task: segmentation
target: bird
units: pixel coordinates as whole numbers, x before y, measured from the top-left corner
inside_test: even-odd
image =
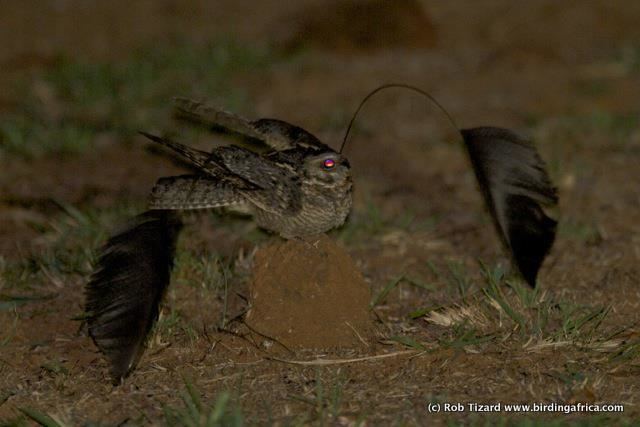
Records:
[[[210,152],[195,149],[166,137],[140,132],[144,136],[176,153],[196,170],[196,174],[160,178],[150,192],[148,211],[137,216],[108,240],[101,249],[94,271],[85,289],[89,334],[97,346],[109,359],[114,382],[119,382],[133,369],[144,351],[144,344],[158,316],[160,303],[169,284],[177,240],[182,226],[179,211],[225,207],[252,215],[257,225],[286,239],[295,239],[326,232],[343,224],[351,210],[353,186],[349,161],[306,130],[281,120],[273,119],[252,120],[191,100],[179,98],[175,100],[175,114],[181,118],[238,133],[252,140],[258,140],[268,147],[267,152],[260,153],[234,145],[216,147]]]
[[[234,145],[218,147],[210,153],[193,149],[169,139],[142,132],[144,136],[177,152],[195,166],[202,174],[161,178],[151,191],[149,208],[154,209],[178,210],[212,208],[229,206],[252,215],[258,226],[278,234],[286,239],[296,238],[322,233],[343,225],[352,207],[352,181],[350,164],[346,158],[318,141],[315,145],[299,144],[281,151],[272,150],[262,155]],[[305,140],[311,134],[303,134]]]
[[[362,106],[378,91],[394,87],[408,89],[424,95],[443,111],[460,136],[485,203],[499,236],[522,277],[531,287],[535,287],[538,273],[555,240],[557,221],[548,213],[557,207],[559,195],[534,144],[510,129],[488,126],[460,129],[445,109],[427,92],[407,84],[385,84],[371,91],[362,101],[353,116],[339,150],[335,151],[302,128],[277,119],[252,120],[197,101],[181,98],[175,99],[174,112],[178,118],[215,129],[224,129],[265,145],[267,150],[261,153],[234,145],[217,147],[209,152],[195,149],[168,138],[141,131],[145,137],[172,150],[196,170],[195,174],[160,178],[151,190],[148,210],[135,217],[125,226],[109,238],[100,250],[94,270],[85,288],[85,308],[90,336],[109,361],[112,378],[117,385],[134,369],[145,349],[145,343],[159,314],[159,307],[170,280],[177,240],[182,226],[179,212],[186,210],[226,207],[251,214],[257,225],[286,239],[294,239],[325,232],[344,224],[351,210],[353,186],[349,162],[343,153],[349,132]]]

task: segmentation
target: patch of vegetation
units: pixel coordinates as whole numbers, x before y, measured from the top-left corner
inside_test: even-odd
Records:
[[[23,116],[15,116],[11,118],[0,119],[0,152],[20,155],[27,158],[34,158],[49,152],[63,155],[80,153],[86,150],[91,144],[95,135],[94,130],[85,125],[75,123],[61,124],[49,124]]]
[[[602,238],[601,234],[596,224],[592,223],[579,221],[569,218],[566,219],[559,222],[558,235],[562,237],[573,239],[585,243],[595,243],[601,240]]]
[[[472,417],[469,423],[465,423],[466,426],[477,427],[493,426],[500,427],[597,427],[605,425],[630,426],[634,425],[632,421],[628,420],[622,420],[618,418],[607,415],[595,415],[577,419],[565,419],[561,418],[529,417],[515,416],[511,417],[499,416],[494,416],[486,417],[476,416]],[[459,425],[454,422],[450,422],[450,426]]]
[[[200,392],[196,388],[190,381],[185,380],[186,390],[181,393],[183,404],[181,407],[174,407],[168,406],[164,407],[165,421],[168,426],[207,427],[226,426],[224,427],[244,426],[244,418],[239,408],[232,403],[230,392],[224,392],[219,395],[212,404],[203,402]]]
[[[0,420],[0,426],[7,427],[24,427],[36,425],[44,427],[66,427],[71,425],[63,421],[57,416],[45,413],[31,407],[18,408],[22,415],[12,419]]]
[[[190,380],[185,380],[185,390],[181,392],[182,406],[164,406],[164,424],[168,426],[207,427],[240,427],[244,425],[244,417],[240,409],[232,401],[230,392],[226,391],[217,396],[215,400],[211,403],[203,401],[201,394]],[[66,422],[58,416],[30,407],[19,408],[21,415],[13,419],[7,420],[0,419],[0,426],[25,427],[35,424],[44,427],[65,427],[73,425]],[[83,425],[97,427],[104,424],[91,422],[87,422]],[[133,422],[133,425],[143,425],[142,421]],[[134,420],[127,420],[127,426]]]
[[[199,338],[199,334],[193,326],[193,325],[184,319],[177,310],[169,309],[167,316],[161,313],[157,322],[154,328],[154,332],[150,336],[157,336],[160,342],[171,341],[173,335],[180,333],[184,334],[188,339],[191,344]]]
[[[370,241],[372,237],[378,237],[396,231],[407,232],[419,232],[433,229],[437,222],[435,219],[431,218],[424,220],[418,220],[413,212],[407,210],[398,216],[394,216],[387,214],[380,209],[373,201],[369,200],[364,209],[354,209],[352,213],[343,227],[332,233],[337,233],[337,238],[348,245],[356,245],[366,241]]]
[[[640,71],[640,45],[628,44],[619,48],[614,56],[614,61],[622,65],[627,72],[631,73]]]
[[[20,317],[16,310],[14,305],[13,307],[9,306],[8,310],[9,309],[13,310],[12,317],[10,321],[7,316],[1,316],[5,319],[3,322],[5,325],[0,333],[0,348],[4,347],[10,344],[16,334]],[[6,401],[11,394],[0,393],[0,406]],[[1,360],[0,361],[0,374],[2,371],[3,365],[7,363]],[[0,309],[0,314],[4,309]]]
[[[434,289],[432,286],[419,280],[413,278],[405,275],[401,275],[396,278],[392,279],[372,300],[369,307],[373,308],[382,303],[383,303],[390,292],[401,284],[403,283],[425,290],[430,291]]]
[[[103,243],[109,231],[141,210],[139,206],[127,203],[108,209],[89,208],[82,211],[70,205],[59,203],[60,212],[46,223],[32,225],[42,230],[43,249],[30,254],[26,257],[15,261],[0,259],[0,289],[33,289],[44,283],[50,283],[61,285],[71,276],[85,276],[90,273],[97,248]]]
[[[572,346],[588,349],[609,349],[613,344],[611,331],[603,330],[602,325],[611,308],[603,306],[588,306],[555,299],[539,288],[531,289],[520,281],[507,279],[501,266],[491,269],[483,266],[486,284],[481,290],[457,304],[413,313],[413,317],[419,315],[424,316],[431,323],[449,328],[449,337],[443,339],[446,346],[475,345],[494,339],[504,342],[508,340],[515,340],[523,345],[523,350],[533,352],[548,348],[556,348]]]
[[[571,147],[572,151],[579,147],[591,144],[596,140],[601,140],[618,147],[625,147],[630,143],[632,133],[640,127],[640,117],[637,112],[620,113],[602,110],[594,110],[588,113],[569,115],[555,118],[538,125],[546,127],[548,143],[554,146],[564,147],[563,141],[572,141]]]
[[[344,401],[344,389],[348,381],[340,372],[330,380],[323,379],[319,368],[315,369],[315,377],[312,383],[313,388],[303,395],[289,395],[288,399],[306,404],[307,408],[306,413],[302,413],[293,421],[292,425],[308,425],[312,423],[320,426],[337,425]],[[355,421],[353,425],[363,425],[365,420],[365,415],[361,414],[359,419]]]
[[[275,60],[269,50],[249,47],[227,40],[207,44],[177,43],[171,46],[156,47],[140,51],[127,60],[120,62],[82,62],[62,58],[51,68],[23,83],[25,95],[19,112],[0,119],[0,156],[9,154],[32,158],[52,153],[65,154],[81,152],[92,146],[98,133],[107,132],[129,137],[140,129],[154,128],[165,121],[172,98],[176,96],[210,97],[223,102],[226,108],[237,109],[245,102],[246,96],[242,90],[230,84],[234,75],[265,67]]]

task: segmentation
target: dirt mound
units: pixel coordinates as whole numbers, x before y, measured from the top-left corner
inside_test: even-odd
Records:
[[[436,32],[431,20],[418,0],[346,0],[318,3],[305,9],[292,20],[294,32],[284,44],[287,49],[291,50],[306,47],[311,47],[349,53],[360,51],[370,51],[391,48],[432,48],[436,42]]]
[[[250,308],[245,321],[252,329],[281,343],[290,348],[324,349],[361,347],[373,335],[373,326],[369,311],[370,293],[369,288],[349,254],[327,237],[323,235],[307,239],[275,243],[260,249],[256,255],[253,271],[253,278],[250,288]]]

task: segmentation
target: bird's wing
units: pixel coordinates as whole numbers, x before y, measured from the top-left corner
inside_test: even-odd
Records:
[[[516,265],[524,278],[534,288],[538,271],[543,261],[553,244],[556,235],[557,221],[549,216],[545,209],[556,208],[558,201],[557,192],[550,180],[544,164],[534,146],[513,132],[505,129],[490,127],[481,127],[461,131],[471,162],[483,195],[499,234],[509,250]]]
[[[230,172],[248,182],[255,187],[239,190],[247,199],[262,209],[271,212],[283,214],[291,214],[297,212],[301,207],[302,199],[300,181],[293,165],[283,163],[278,164],[269,158],[236,146],[226,146],[216,149],[216,155],[219,156],[220,161]]]
[[[281,120],[273,119],[261,119],[252,121],[240,116],[200,102],[184,98],[175,98],[174,103],[175,115],[179,118],[213,128],[222,128],[250,138],[259,140],[276,151],[280,151],[299,146],[309,147],[323,150],[328,147],[306,130]]]
[[[192,148],[172,140],[168,138],[156,136],[139,130],[139,133],[152,141],[169,148],[190,162],[200,170],[209,175],[215,177],[220,177],[224,174],[225,170],[220,164],[216,162],[215,151],[210,153]]]
[[[251,138],[259,139],[263,138],[262,133],[256,129],[250,120],[240,116],[191,99],[176,97],[174,100],[174,113],[178,118],[187,120],[207,126],[214,127],[220,127]]]
[[[279,165],[269,158],[243,148],[235,146],[224,146],[215,148],[211,153],[193,149],[184,145],[168,139],[141,132],[145,136],[152,140],[168,147],[182,155],[215,180],[222,180],[232,183],[249,200],[262,209],[272,212],[283,213],[295,212],[301,208],[300,184],[296,180],[296,174],[291,166]]]
[[[111,365],[111,373],[115,381],[119,382],[134,368],[145,349],[145,342],[158,316],[160,303],[170,280],[177,238],[182,225],[179,219],[169,211],[156,210],[146,212],[135,217],[128,226],[111,237],[101,250],[95,270],[86,287],[86,305],[85,309],[88,314],[89,333],[98,348],[106,355]]]
[[[243,202],[244,198],[235,186],[224,180],[218,180],[196,175],[181,175],[183,176],[166,177],[160,178],[156,183],[151,192],[149,205],[150,209],[184,210],[189,209],[200,209],[221,207],[236,204]]]

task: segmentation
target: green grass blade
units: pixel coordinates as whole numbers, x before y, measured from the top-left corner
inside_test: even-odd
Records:
[[[404,279],[404,275],[402,275],[390,281],[385,287],[374,299],[370,304],[370,308],[373,308],[380,304],[397,285]]]
[[[21,412],[39,425],[45,427],[65,427],[64,425],[59,423],[50,416],[33,408],[27,407],[18,408],[20,412]]]

